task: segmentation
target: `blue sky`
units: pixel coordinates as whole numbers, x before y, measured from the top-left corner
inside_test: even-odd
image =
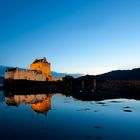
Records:
[[[41,58],[45,56],[52,66],[52,70],[59,72],[91,74],[96,74],[117,69],[131,69],[136,67],[140,67],[140,0],[0,0],[0,65],[15,66],[28,68],[30,64],[36,58]]]

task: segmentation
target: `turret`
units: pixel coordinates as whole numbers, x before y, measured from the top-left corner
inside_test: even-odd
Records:
[[[47,62],[46,57],[43,58],[43,59],[44,64],[45,63]]]

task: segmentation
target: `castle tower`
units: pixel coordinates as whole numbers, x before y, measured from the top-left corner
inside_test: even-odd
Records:
[[[51,64],[47,62],[46,58],[45,57],[42,59],[35,59],[34,61],[30,66],[30,70],[40,71],[41,72],[47,76],[47,77],[51,75],[50,70],[50,66]]]
[[[46,74],[46,78],[49,80],[47,81],[53,81],[56,79],[52,76],[51,75],[51,64],[47,62],[46,57],[42,58],[44,59],[35,59],[34,61],[30,66],[30,70],[33,71],[38,71],[44,74],[45,76]]]

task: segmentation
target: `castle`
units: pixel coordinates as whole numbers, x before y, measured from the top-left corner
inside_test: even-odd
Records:
[[[51,64],[47,62],[46,58],[45,57],[42,59],[35,59],[33,63],[30,66],[30,70],[25,70],[27,69],[22,70],[17,67],[15,68],[8,68],[5,72],[5,79],[21,80],[25,80],[40,81],[54,81],[55,79],[51,74]]]

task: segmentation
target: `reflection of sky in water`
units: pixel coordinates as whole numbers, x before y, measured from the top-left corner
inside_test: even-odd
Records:
[[[135,100],[120,99],[108,100],[97,102],[91,101],[93,102],[85,102],[74,99],[71,97],[62,96],[61,94],[57,94],[51,97],[51,108],[47,115],[37,113],[33,111],[30,104],[20,104],[18,107],[14,106],[7,106],[5,102],[2,102],[3,97],[0,94],[0,137],[4,137],[14,139],[50,139],[48,140],[56,139],[85,140],[83,139],[92,140],[96,139],[115,140],[140,140],[140,134],[139,132],[140,128],[140,102]],[[123,110],[130,110],[133,112],[126,112]]]

